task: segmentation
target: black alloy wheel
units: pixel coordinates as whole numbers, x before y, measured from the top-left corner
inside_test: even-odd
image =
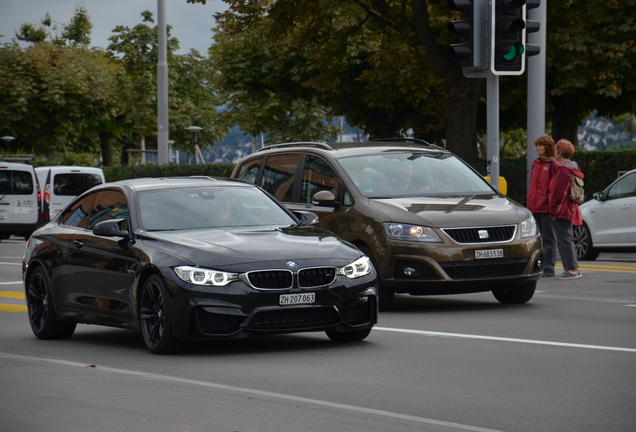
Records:
[[[33,332],[36,337],[43,340],[54,339],[65,339],[71,337],[74,332],[76,327],[76,323],[58,321],[56,317],[50,286],[48,282],[48,278],[45,271],[42,267],[38,267],[29,275],[26,285],[26,299],[30,326]]]
[[[162,278],[157,275],[151,275],[145,282],[142,289],[140,299],[140,325],[144,341],[146,345],[153,354],[166,354],[174,351],[176,347],[176,342],[173,333],[170,311],[167,304],[167,292]]]
[[[595,260],[598,256],[600,252],[593,248],[591,235],[588,227],[585,223],[580,226],[574,226],[573,233],[573,241],[576,255],[578,260]]]

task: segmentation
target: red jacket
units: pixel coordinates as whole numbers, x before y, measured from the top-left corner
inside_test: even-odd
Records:
[[[580,210],[578,204],[572,201],[569,196],[572,175],[584,179],[584,175],[580,170],[575,162],[567,161],[564,164],[558,167],[550,183],[550,203],[549,216],[553,219],[562,219],[569,220],[573,225],[577,226],[582,225],[582,219]]]
[[[533,161],[532,166],[532,171],[529,188],[527,194],[527,208],[533,213],[548,213],[550,208],[549,200],[550,192],[550,182],[560,164],[553,158],[543,159],[538,158]]]

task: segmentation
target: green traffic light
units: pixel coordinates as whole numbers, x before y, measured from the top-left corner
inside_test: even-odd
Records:
[[[525,50],[523,44],[517,42],[512,45],[507,53],[503,55],[503,58],[509,61],[523,54]]]

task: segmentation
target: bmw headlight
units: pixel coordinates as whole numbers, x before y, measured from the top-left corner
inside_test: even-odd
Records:
[[[391,239],[397,240],[436,243],[441,243],[442,241],[432,228],[423,226],[413,225],[402,223],[388,222],[384,222],[383,225],[386,236]]]
[[[227,285],[233,281],[238,280],[239,278],[237,273],[231,273],[201,268],[186,266],[181,266],[175,267],[173,269],[178,277],[185,282],[197,285],[204,285],[221,287]]]
[[[353,262],[345,266],[338,268],[338,274],[346,276],[348,278],[353,279],[367,275],[371,272],[371,264],[370,259],[366,256],[362,256]]]
[[[520,238],[526,238],[536,236],[538,233],[538,227],[536,221],[532,215],[529,217],[520,224]]]

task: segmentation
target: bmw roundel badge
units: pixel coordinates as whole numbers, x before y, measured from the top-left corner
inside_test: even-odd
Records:
[[[289,268],[293,268],[297,267],[297,263],[293,261],[289,260],[291,261],[287,261],[287,263],[286,263]]]

